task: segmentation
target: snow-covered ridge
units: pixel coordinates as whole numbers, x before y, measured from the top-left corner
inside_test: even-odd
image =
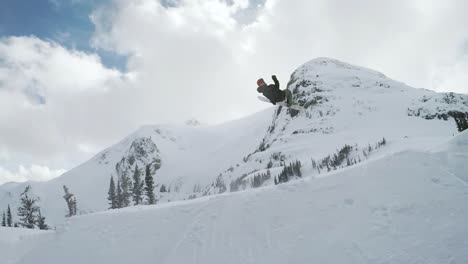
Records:
[[[237,185],[241,183],[245,188],[250,188],[249,179],[269,171],[272,175],[269,179],[265,179],[264,185],[273,184],[275,178],[282,170],[285,164],[300,160],[306,169],[310,168],[312,160],[322,160],[348,145],[360,149],[372,146],[385,137],[402,149],[411,145],[403,146],[401,142],[410,137],[451,135],[455,129],[453,121],[440,122],[449,120],[450,111],[468,112],[468,96],[454,93],[441,93],[420,89],[416,89],[390,79],[381,73],[328,58],[318,58],[302,65],[292,75],[286,87],[293,93],[293,99],[307,110],[301,112],[281,107],[275,109],[272,120],[262,140],[254,151],[245,156],[243,161],[226,168],[208,188],[207,193],[219,193],[229,189],[233,182]],[[370,158],[365,153],[355,154],[352,161]],[[422,114],[414,114],[410,109],[416,109]],[[425,119],[437,119],[430,122],[422,121],[421,117]],[[382,149],[377,152],[395,151]]]
[[[468,113],[468,95],[457,94],[453,93],[444,93],[438,94],[424,95],[416,101],[411,104],[408,109],[408,115],[421,117],[427,119],[433,119],[435,118],[447,120],[450,116],[450,112],[456,111]]]
[[[72,218],[57,229],[55,236],[51,237],[45,234],[30,242],[6,249],[18,254],[4,256],[5,248],[0,246],[0,254],[7,263],[18,264],[48,263],[52,264],[61,263],[77,264],[86,263],[143,263],[153,260],[163,263],[195,263],[218,264],[221,259],[223,263],[401,263],[465,263],[468,259],[468,230],[466,226],[468,219],[468,179],[465,175],[468,168],[468,130],[454,137],[425,151],[405,150],[332,173],[327,177],[315,179],[310,175],[300,180],[280,185],[250,191],[210,196],[190,201],[184,201],[153,206],[141,206],[86,215]],[[0,239],[5,231],[0,227]]]
[[[415,89],[388,78],[381,73],[328,58],[318,58],[303,65],[293,72],[287,86],[293,93],[294,99],[307,110],[300,112],[280,107],[272,108],[242,119],[215,126],[171,125],[144,126],[113,146],[103,151],[87,162],[49,182],[31,183],[33,192],[41,198],[43,213],[53,225],[62,223],[67,209],[62,197],[62,185],[66,184],[77,197],[80,213],[87,213],[105,210],[108,206],[106,197],[110,178],[133,173],[136,164],[142,171],[149,164],[155,177],[157,199],[162,203],[193,198],[237,190],[273,185],[286,165],[299,161],[305,176],[319,177],[318,172],[313,166],[312,160],[318,161],[336,153],[346,145],[353,146],[352,161],[378,159],[388,154],[410,149],[420,150],[445,141],[457,131],[452,119],[444,117],[451,111],[468,112],[468,99],[466,95],[454,94],[441,94],[422,89]],[[17,208],[17,197],[28,183],[0,185],[0,208],[6,208],[7,203]],[[368,145],[375,146],[384,137],[388,143],[365,158],[363,151]],[[287,82],[280,80],[284,88]]]

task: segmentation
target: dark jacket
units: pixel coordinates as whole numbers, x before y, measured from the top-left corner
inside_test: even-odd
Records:
[[[257,91],[262,94],[267,98],[274,104],[281,101],[285,100],[285,94],[284,92],[280,90],[279,86],[280,86],[276,76],[273,75],[272,78],[274,82],[274,84],[268,85],[264,85],[262,86],[257,88]]]

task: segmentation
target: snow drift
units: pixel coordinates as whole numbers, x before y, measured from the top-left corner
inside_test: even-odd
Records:
[[[7,263],[27,264],[38,263],[77,263],[141,263],[151,261],[158,263],[203,263],[207,264],[228,263],[466,263],[468,259],[468,230],[466,226],[468,219],[468,184],[467,180],[468,136],[467,132],[425,151],[403,151],[365,162],[333,173],[327,177],[317,178],[310,177],[285,184],[248,191],[210,196],[198,199],[153,206],[142,206],[93,214],[71,218],[43,243],[32,246],[16,261]]]

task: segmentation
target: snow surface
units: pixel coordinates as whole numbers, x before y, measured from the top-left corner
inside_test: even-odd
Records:
[[[7,263],[23,264],[42,263],[56,264],[109,263],[199,263],[210,264],[227,263],[381,263],[468,263],[468,176],[468,132],[464,132],[443,143],[435,143],[425,151],[408,150],[389,154],[329,174],[320,178],[309,177],[284,184],[242,192],[209,196],[189,201],[182,201],[152,206],[140,206],[73,217],[60,226],[52,238],[48,233],[34,238],[43,243],[17,244],[15,248],[0,246],[0,256],[7,255]],[[14,256],[7,254],[11,250],[22,254]],[[0,243],[4,234],[4,229],[0,229]],[[16,228],[17,235],[26,231]]]
[[[238,181],[242,183],[241,190],[251,188],[250,181],[254,176],[267,171],[267,164],[272,161],[271,176],[262,186],[274,185],[273,177],[280,173],[284,164],[300,159],[305,175],[316,178],[328,175],[312,170],[311,159],[319,160],[335,152],[346,144],[354,146],[358,149],[353,155],[357,159],[367,160],[359,153],[370,144],[374,145],[385,136],[388,144],[369,155],[369,160],[379,159],[404,151],[424,151],[436,145],[442,145],[457,133],[455,123],[451,118],[447,118],[447,113],[454,110],[468,112],[468,95],[439,93],[422,89],[416,89],[390,79],[381,73],[328,58],[319,58],[306,63],[294,71],[287,86],[292,91],[294,99],[307,109],[297,114],[283,107],[274,107],[242,119],[215,126],[195,125],[191,121],[186,125],[159,125],[142,127],[121,141],[98,154],[87,162],[67,172],[58,178],[47,182],[9,183],[0,186],[0,211],[10,203],[15,216],[19,195],[29,183],[32,187],[32,192],[41,198],[41,211],[50,226],[59,226],[64,222],[67,209],[63,196],[62,185],[67,185],[72,193],[76,194],[80,214],[102,211],[108,208],[106,196],[111,174],[116,178],[120,171],[133,172],[135,162],[140,169],[151,164],[157,186],[156,191],[160,204],[167,202],[220,193],[224,190],[216,183],[222,183],[229,193],[231,183]],[[159,188],[163,184],[172,191],[161,193]],[[282,88],[286,87],[286,82],[281,81]]]
[[[21,257],[34,248],[39,244],[53,237],[54,231],[49,231],[35,230],[19,228],[4,227],[0,227],[0,263],[5,264],[14,264],[18,262]]]

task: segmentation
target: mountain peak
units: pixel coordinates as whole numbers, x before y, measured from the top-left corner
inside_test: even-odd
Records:
[[[368,77],[381,78],[388,79],[385,75],[377,71],[347,63],[336,59],[324,57],[320,57],[311,60],[305,63],[298,68],[293,74],[294,75],[300,74],[310,76],[308,75],[332,74],[336,78],[340,75],[344,76],[365,75]]]

